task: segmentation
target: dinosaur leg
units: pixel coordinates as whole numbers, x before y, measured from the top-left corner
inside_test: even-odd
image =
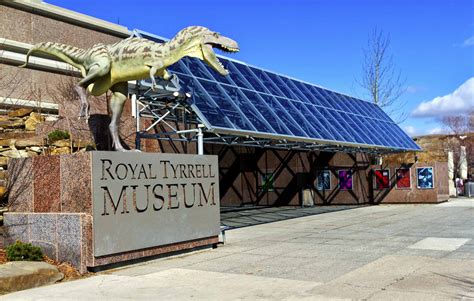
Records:
[[[111,122],[109,126],[110,131],[112,138],[114,148],[118,151],[127,151],[121,143],[119,133],[119,129],[120,119],[123,109],[128,93],[128,86],[127,82],[126,82],[116,84],[110,88],[112,94],[109,105],[112,116],[111,117]],[[136,151],[135,149],[131,151]]]
[[[80,110],[79,118],[85,117],[86,121],[90,118],[90,104],[88,100],[87,93],[87,87],[91,84],[98,78],[106,74],[110,69],[110,64],[107,60],[103,60],[89,67],[87,74],[78,84],[75,89],[79,95],[81,103]]]
[[[86,88],[83,87],[78,85],[74,87],[75,91],[78,93],[80,100],[80,108],[79,119],[83,117],[85,117],[85,118],[87,122],[90,116],[89,114],[90,106],[86,89]]]
[[[152,66],[150,69],[150,78],[152,82],[152,88],[150,88],[154,91],[156,91],[156,82],[155,77],[154,77],[157,71],[157,70],[156,66]]]
[[[159,70],[163,68],[163,64],[161,63],[157,63],[159,64],[149,65],[147,66],[150,67],[149,74],[150,74],[150,78],[152,82],[152,90],[155,91],[156,91],[156,83],[155,76]]]

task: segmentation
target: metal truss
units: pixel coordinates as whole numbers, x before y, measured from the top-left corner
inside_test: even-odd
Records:
[[[396,152],[385,149],[368,148],[355,146],[338,145],[300,141],[291,141],[291,139],[277,139],[273,136],[266,138],[256,137],[251,135],[242,135],[238,133],[219,133],[205,126],[206,121],[200,118],[193,110],[192,105],[193,101],[191,92],[184,92],[178,81],[169,81],[157,80],[157,85],[154,91],[151,87],[151,81],[140,81],[136,83],[129,83],[129,87],[132,94],[132,114],[136,119],[136,148],[140,149],[141,139],[170,140],[184,142],[198,142],[198,152],[203,153],[203,143],[250,147],[278,149],[283,150],[314,151],[357,153],[380,154]],[[154,131],[161,124],[165,125],[171,131]],[[152,123],[144,127],[141,120],[143,118],[151,119]],[[185,129],[178,129],[175,125],[181,123]]]

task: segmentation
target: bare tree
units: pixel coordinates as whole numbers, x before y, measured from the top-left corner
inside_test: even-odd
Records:
[[[366,96],[373,102],[382,108],[398,123],[402,122],[407,118],[407,114],[402,111],[406,103],[400,100],[401,95],[405,92],[404,81],[399,70],[395,66],[392,53],[390,55],[390,36],[379,29],[375,28],[370,34],[368,38],[367,46],[363,49],[364,57],[362,68],[362,73],[360,79],[355,79],[359,86],[366,92]]]
[[[443,146],[445,153],[452,152],[453,156],[453,170],[448,170],[454,174],[454,181],[461,176],[461,164],[464,159],[463,157],[465,154],[468,164],[472,164],[474,161],[474,126],[473,122],[474,118],[474,110],[465,115],[445,116],[441,118],[441,123],[452,133],[447,136]],[[466,152],[464,155],[461,151],[461,146],[465,147]]]

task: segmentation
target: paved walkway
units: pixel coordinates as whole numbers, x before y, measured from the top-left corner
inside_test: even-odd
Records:
[[[474,199],[464,199],[437,205],[385,205],[359,208],[297,218],[231,230],[227,232],[227,244],[218,248],[165,259],[161,259],[102,273],[89,278],[2,296],[6,300],[62,300],[66,299],[89,300],[231,300],[235,299],[260,300],[368,299],[373,300],[463,299],[470,300],[474,298]]]

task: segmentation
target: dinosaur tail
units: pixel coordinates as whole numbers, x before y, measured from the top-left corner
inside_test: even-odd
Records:
[[[26,60],[24,64],[18,67],[26,67],[29,61],[29,57],[35,52],[39,52],[47,54],[54,56],[71,65],[83,71],[85,70],[81,63],[83,62],[84,58],[85,50],[72,46],[58,43],[48,42],[44,42],[35,45],[29,50],[26,56]]]

